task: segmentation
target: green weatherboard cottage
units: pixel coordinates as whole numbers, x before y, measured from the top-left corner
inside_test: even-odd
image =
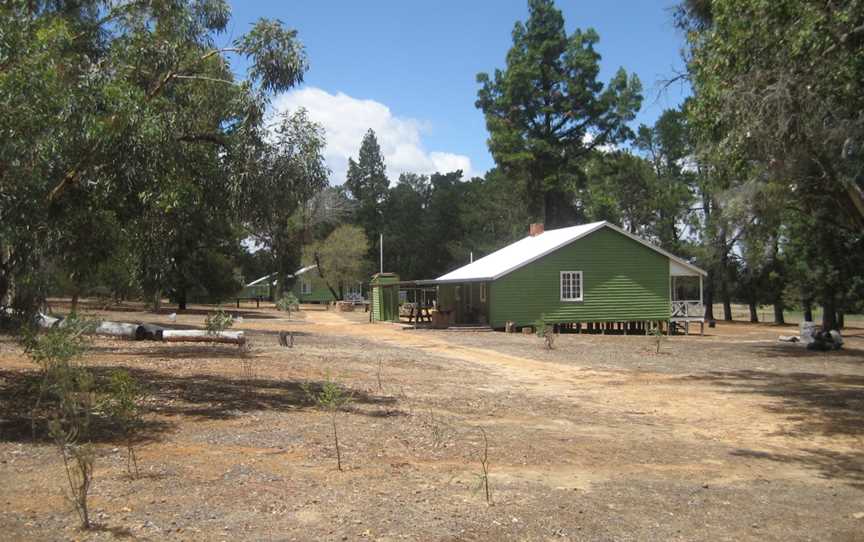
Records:
[[[532,224],[528,237],[440,277],[433,282],[438,285],[438,308],[449,315],[451,324],[480,324],[502,329],[509,322],[518,327],[532,325],[541,317],[546,323],[611,325],[630,326],[646,322],[704,322],[701,298],[703,270],[606,221],[544,231],[542,224]]]
[[[317,272],[317,265],[310,265],[297,270],[294,274],[295,282],[292,291],[297,298],[301,303],[328,303],[336,300],[332,293],[324,281]]]

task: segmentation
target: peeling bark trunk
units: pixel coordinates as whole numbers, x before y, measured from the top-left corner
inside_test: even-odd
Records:
[[[774,310],[774,324],[785,324],[784,310],[785,308],[781,297],[774,300],[773,308]]]
[[[153,311],[157,313],[161,310],[161,290],[157,290],[153,295],[152,305],[153,307]]]
[[[758,316],[757,305],[753,302],[749,302],[748,304],[750,316],[750,323],[758,323],[759,321]]]

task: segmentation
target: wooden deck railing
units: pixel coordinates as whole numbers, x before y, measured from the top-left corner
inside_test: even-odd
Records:
[[[671,316],[673,319],[678,318],[692,318],[694,319],[703,318],[705,313],[705,308],[701,301],[697,300],[680,300],[676,301],[672,301]]]

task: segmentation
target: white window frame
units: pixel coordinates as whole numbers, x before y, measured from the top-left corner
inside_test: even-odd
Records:
[[[487,299],[486,284],[485,282],[481,282],[480,285],[480,302],[482,303],[486,303]]]
[[[584,299],[584,284],[582,271],[561,271],[559,275],[559,285],[560,301],[565,302],[582,302]],[[578,296],[573,296],[571,291],[569,296],[565,298],[565,289],[564,287],[565,275],[568,276],[568,280],[572,280],[569,276],[576,275],[578,282]],[[572,283],[570,288],[572,291]]]
[[[301,295],[310,295],[312,292],[312,284],[310,280],[306,279],[301,279]]]

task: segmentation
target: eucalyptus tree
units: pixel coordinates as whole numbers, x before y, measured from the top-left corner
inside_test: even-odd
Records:
[[[692,166],[694,152],[685,113],[677,109],[664,110],[653,126],[640,125],[634,142],[637,149],[641,151],[652,167],[653,173],[649,200],[654,214],[650,229],[652,235],[662,247],[674,253],[682,254],[685,243],[684,236],[690,221],[690,211],[695,191],[695,173]]]
[[[511,177],[519,180],[516,187],[525,199],[532,218],[553,225],[563,225],[577,217],[570,188],[579,180],[572,174],[593,150],[621,143],[634,135],[626,123],[633,120],[641,104],[641,84],[637,76],[627,74],[623,68],[619,69],[606,86],[598,80],[600,55],[595,49],[599,36],[594,29],[576,30],[568,35],[564,27],[564,18],[551,0],[528,0],[529,16],[526,22],[517,22],[512,32],[513,44],[506,56],[506,68],[492,74],[482,73],[476,77],[480,85],[476,106],[483,111],[490,136],[488,144],[497,165]]]
[[[864,67],[860,60],[864,52],[864,10],[859,0],[820,3],[786,0],[773,2],[720,0],[709,3],[688,1],[684,10],[697,25],[690,29],[690,70],[697,97],[693,108],[694,118],[704,131],[714,136],[717,151],[734,160],[757,161],[767,172],[765,180],[800,189],[811,184],[830,196],[830,200],[850,222],[861,228],[864,224],[864,119],[860,114],[864,106]]]
[[[835,307],[854,302],[854,278],[843,270],[852,268],[856,253],[848,249],[859,241],[864,224],[864,125],[862,121],[864,68],[859,59],[864,55],[864,13],[859,0],[848,0],[825,4],[787,0],[774,2],[718,0],[711,2],[688,0],[682,4],[678,18],[689,34],[688,68],[695,95],[689,107],[690,119],[699,136],[699,154],[710,169],[726,171],[725,177],[715,177],[707,191],[720,199],[727,195],[750,191],[753,184],[770,193],[774,203],[787,209],[783,223],[789,236],[780,246],[786,266],[799,278],[797,288],[806,303],[818,300],[824,307],[823,327],[835,327]]]
[[[243,220],[253,239],[270,254],[273,269],[277,272],[277,289],[284,290],[286,277],[300,266],[303,245],[312,241],[312,229],[322,213],[339,212],[340,202],[332,193],[321,194],[328,186],[330,173],[324,158],[325,138],[322,126],[310,120],[307,111],[302,109],[280,114],[256,151],[250,158],[257,163],[250,165],[251,177],[244,194],[246,211]]]
[[[138,228],[195,201],[195,191],[215,190],[234,203],[244,176],[229,166],[237,148],[246,146],[259,125],[269,95],[299,83],[307,67],[306,55],[294,32],[276,21],[258,20],[246,34],[221,46],[230,13],[224,0],[130,2],[107,0],[64,1],[12,0],[0,5],[0,157],[0,300],[7,303],[12,285],[33,285],[48,256],[64,259],[76,268],[95,267],[105,255],[92,246],[105,240],[88,238],[88,230],[73,225],[87,216],[105,216],[125,238],[139,236],[155,245],[154,231]],[[237,81],[229,66],[229,54],[247,58],[249,67],[244,80]],[[161,232],[170,237],[177,224],[164,227]],[[38,299],[18,287],[19,298]],[[151,254],[139,254],[143,263],[151,260]],[[207,172],[193,169],[207,164]],[[80,254],[90,240],[90,249]],[[136,249],[149,243],[135,243]]]
[[[305,264],[317,266],[315,272],[320,276],[335,299],[341,300],[345,299],[346,289],[368,278],[368,270],[364,258],[368,249],[368,241],[362,228],[352,224],[344,224],[335,228],[324,240],[311,243],[305,246],[303,259]]]

